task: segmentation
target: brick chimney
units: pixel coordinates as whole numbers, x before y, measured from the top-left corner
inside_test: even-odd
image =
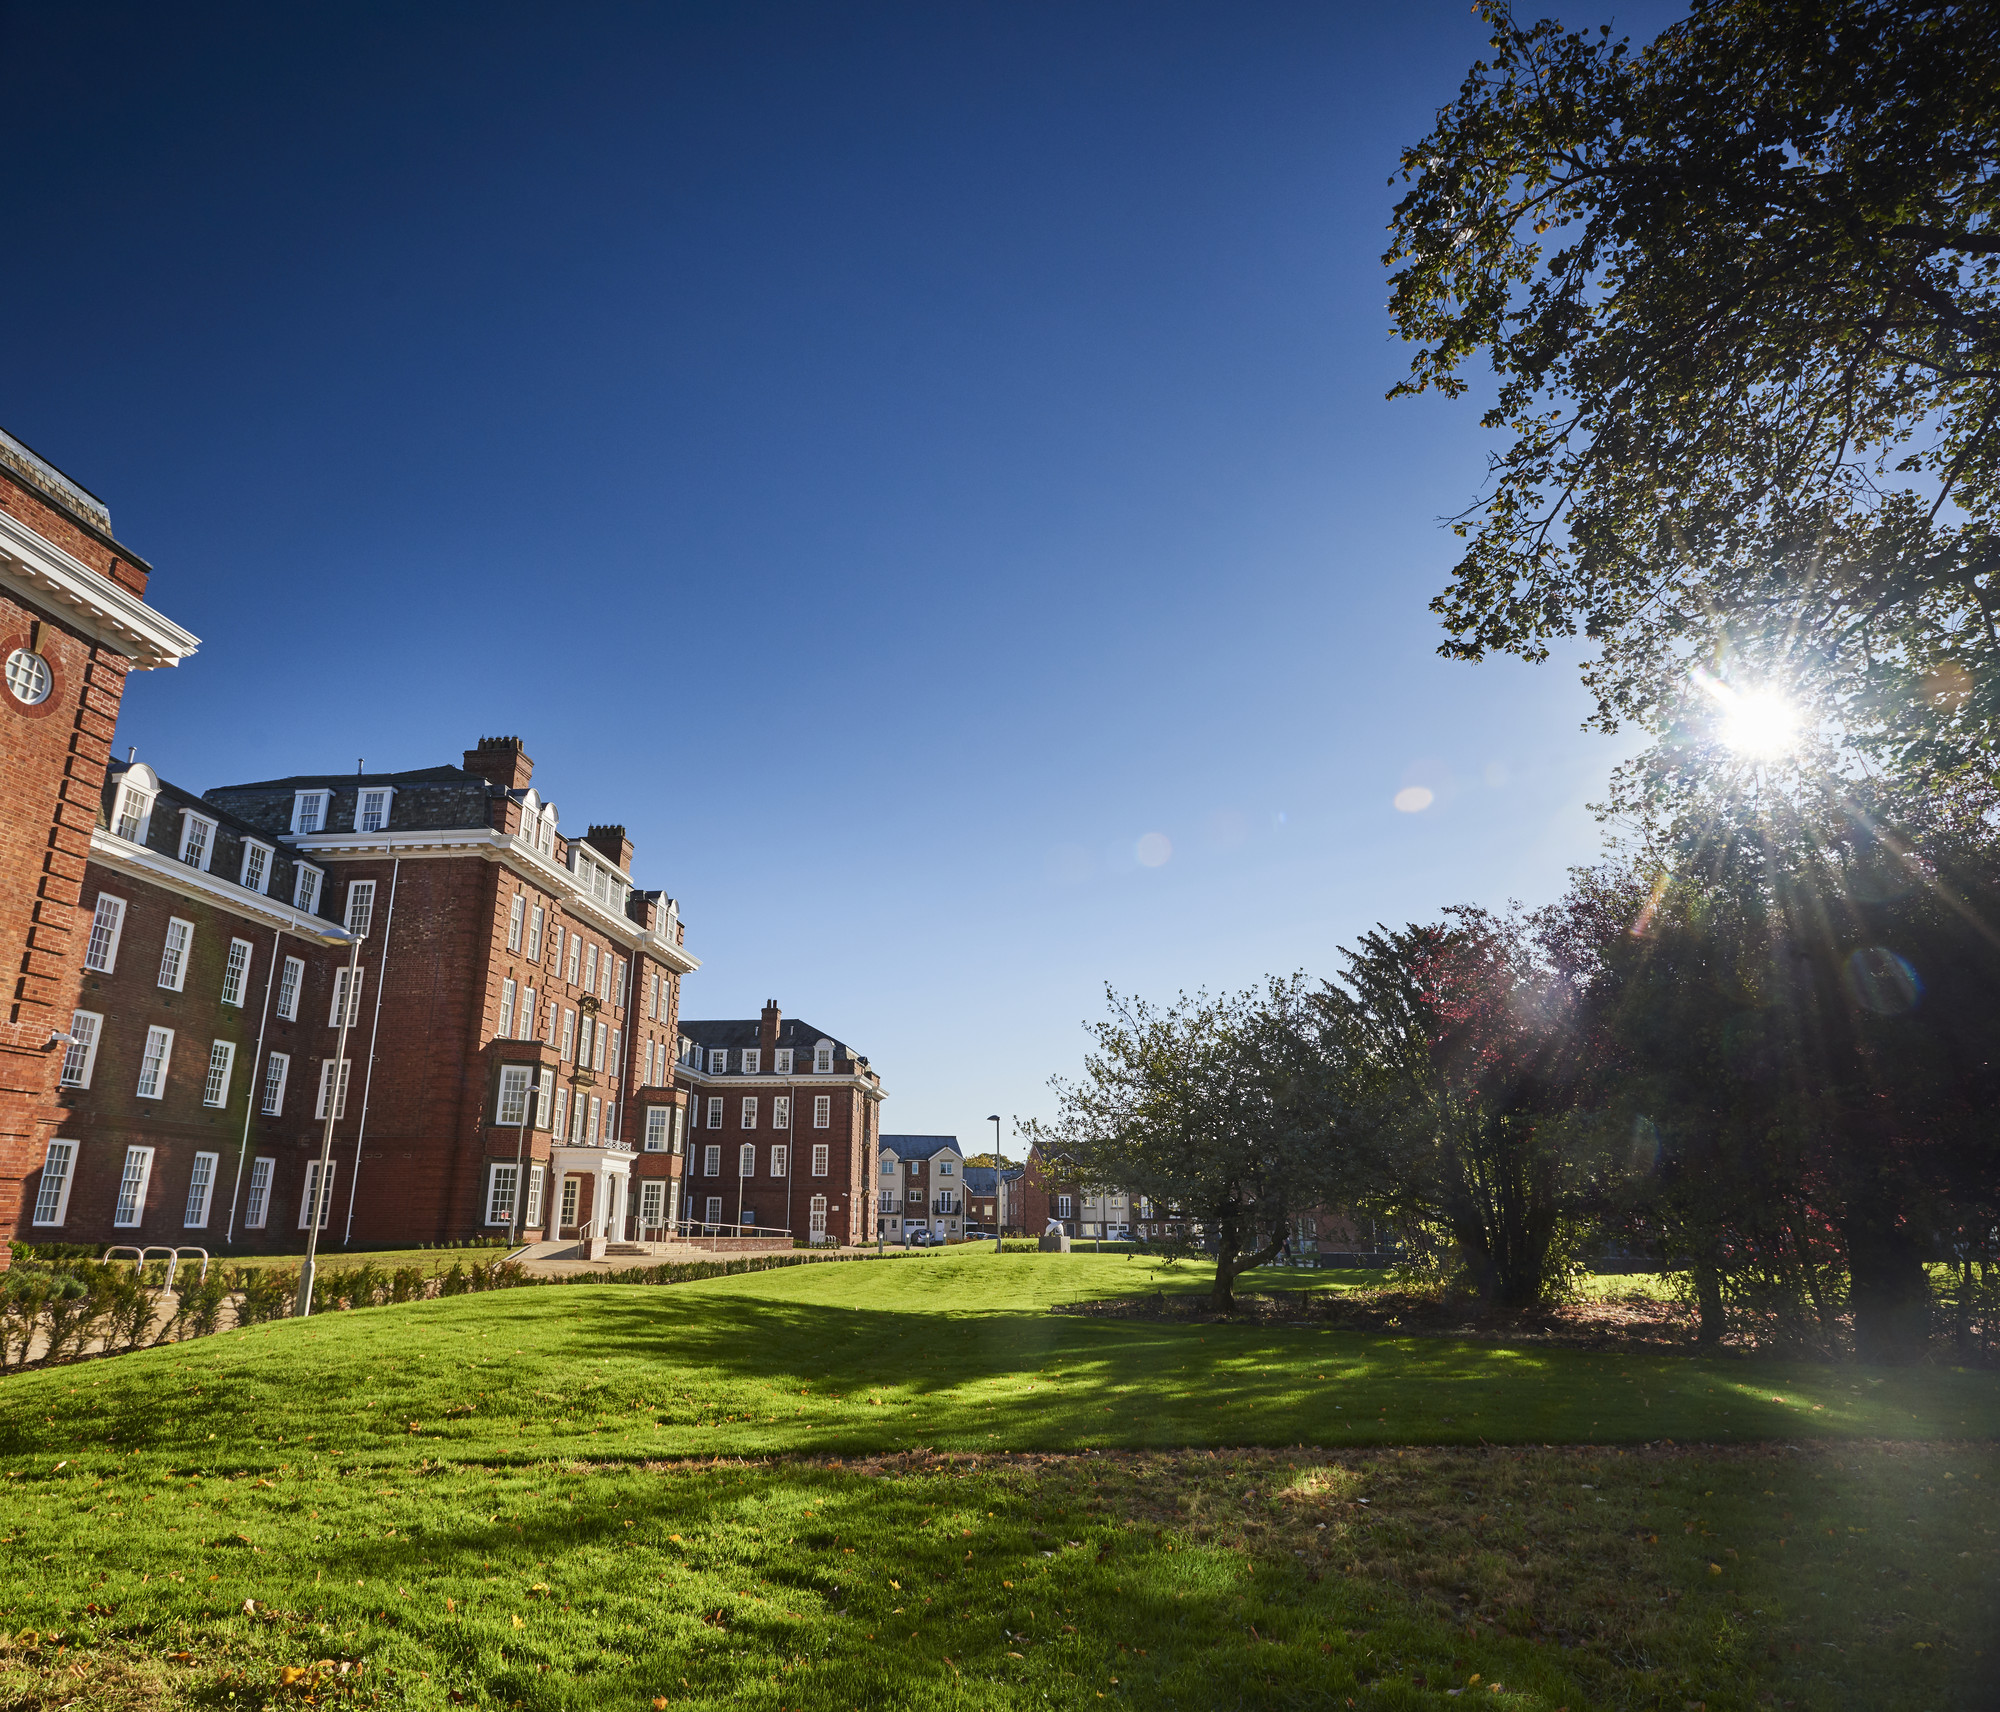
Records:
[[[463,752],[464,769],[481,776],[491,783],[507,789],[525,789],[530,783],[534,762],[526,755],[519,736],[481,737],[478,747]]]
[[[761,1018],[760,1045],[767,1054],[775,1051],[780,1029],[781,1011],[775,1000],[769,1000],[763,1009]]]
[[[633,851],[633,847],[622,825],[594,825],[588,828],[585,841],[609,859],[623,872],[630,873]]]

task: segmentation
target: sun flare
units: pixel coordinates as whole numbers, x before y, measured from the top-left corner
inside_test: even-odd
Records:
[[[1759,759],[1773,758],[1791,750],[1799,739],[1801,720],[1799,710],[1779,692],[1770,689],[1740,690],[1704,673],[1697,680],[1721,706],[1718,735],[1725,746],[1743,756]]]

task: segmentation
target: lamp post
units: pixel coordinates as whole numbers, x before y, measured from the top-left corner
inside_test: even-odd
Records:
[[[340,991],[340,1015],[332,1071],[328,1081],[326,1117],[319,1160],[308,1212],[308,1246],[301,1269],[294,1311],[296,1317],[310,1317],[315,1276],[318,1233],[329,1201],[329,1175],[332,1143],[337,1114],[343,1109],[345,1050],[350,1020],[358,1004],[356,984],[360,946],[368,927],[365,921],[349,929],[353,934],[352,949],[344,986]]]
[[[995,1254],[1003,1253],[1004,1209],[1004,1157],[1001,1151],[1001,1120],[998,1114],[990,1114],[988,1120],[995,1125],[995,1152],[996,1192],[995,1213],[996,1219]]]

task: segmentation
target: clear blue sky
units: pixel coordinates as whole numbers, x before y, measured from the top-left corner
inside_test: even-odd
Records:
[[[1455,555],[1439,519],[1475,491],[1485,454],[1473,406],[1382,401],[1404,363],[1383,314],[1388,175],[1484,45],[1463,0],[1386,6],[1129,4],[0,8],[0,68],[12,157],[0,422],[107,500],[120,535],[155,564],[154,602],[204,638],[195,661],[133,680],[119,738],[185,786],[355,765],[386,771],[453,761],[483,733],[520,732],[568,831],[623,820],[642,882],[677,894],[704,969],[686,984],[686,1016],[750,1015],[768,997],[869,1053],[892,1093],[885,1128],[991,1136],[983,1115],[1047,1113],[1046,1078],[1074,1071],[1105,982],[1154,995],[1333,965],[1342,940],[1461,901],[1545,900],[1600,844],[1591,815],[1618,746],[1577,729],[1586,706],[1570,669],[1443,663],[1427,605]],[[1422,813],[1393,806],[1407,785],[1435,793]]]

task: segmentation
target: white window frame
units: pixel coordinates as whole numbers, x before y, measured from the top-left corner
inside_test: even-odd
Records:
[[[563,1015],[560,1052],[559,1056],[566,1060],[574,1060],[575,1053],[577,1012],[573,1009],[565,1008]]]
[[[335,968],[329,1008],[328,1027],[339,1028],[341,1021],[342,1000],[346,999],[347,1025],[352,1030],[359,1021],[361,999],[367,971],[365,966],[350,966],[344,962]],[[352,977],[352,991],[348,991],[350,973]]]
[[[276,1160],[274,1156],[256,1156],[253,1161],[247,1192],[243,1228],[247,1230],[265,1229],[268,1219]]]
[[[127,1147],[114,1206],[113,1229],[137,1229],[143,1224],[155,1150],[152,1146],[135,1145]]]
[[[756,1144],[747,1142],[739,1145],[738,1175],[741,1180],[755,1179],[756,1174]]]
[[[513,894],[509,912],[507,949],[511,954],[520,952],[525,929],[527,905],[525,893],[517,892]]]
[[[577,1226],[580,1209],[580,1178],[573,1174],[567,1174],[562,1178],[559,1202],[558,1229],[564,1226],[573,1227]]]
[[[814,1064],[814,1074],[831,1074],[834,1066],[834,1050],[832,1042],[821,1042],[815,1047]]]
[[[394,787],[376,786],[362,786],[357,788],[353,827],[354,832],[365,834],[388,831],[393,798],[395,792]],[[373,825],[365,824],[371,817],[370,803],[379,798],[379,822]]]
[[[579,934],[573,930],[568,933],[568,948],[565,963],[565,977],[570,985],[579,985],[579,967],[582,950],[582,942]]]
[[[587,991],[594,991],[596,983],[599,958],[599,949],[595,943],[589,943],[585,949],[584,962],[584,977],[580,985]]]
[[[773,1098],[773,1128],[780,1130],[789,1130],[791,1126],[791,1095],[780,1095]]]
[[[343,926],[350,935],[365,939],[370,929],[378,882],[371,879],[350,880],[347,890],[343,914]]]
[[[782,1179],[787,1175],[789,1150],[787,1144],[777,1143],[770,1148],[770,1176],[774,1179]]]
[[[616,962],[615,980],[613,986],[612,1002],[621,1010],[626,1008],[628,989],[628,966],[626,960],[619,958]]]
[[[1065,1194],[1056,1196],[1056,1211],[1055,1216],[1060,1220],[1069,1220],[1073,1218],[1073,1200],[1070,1195]]]
[[[273,1050],[267,1057],[260,1100],[260,1108],[263,1115],[281,1116],[289,1070],[290,1054]]]
[[[150,820],[156,799],[154,795],[121,783],[114,801],[111,823],[115,835],[129,842],[142,845],[147,842],[150,831]],[[125,830],[129,823],[131,830]]]
[[[183,992],[196,924],[184,918],[170,917],[163,945],[161,962],[157,986],[177,993]]]
[[[89,972],[114,973],[127,907],[126,899],[101,891],[96,898],[84,966]]]
[[[178,858],[183,864],[194,867],[199,872],[208,873],[214,850],[219,822],[185,807],[182,811],[183,826],[178,848]]]
[[[809,1233],[808,1240],[815,1238],[824,1238],[827,1234],[828,1204],[827,1197],[823,1195],[814,1195],[809,1204]]]
[[[671,1143],[672,1107],[653,1105],[646,1108],[643,1142],[643,1151],[661,1153],[669,1151]]]
[[[283,1020],[296,1020],[305,969],[304,960],[298,957],[286,956],[280,978],[275,1013]]]
[[[789,1075],[793,1073],[793,1049],[785,1048],[774,1049],[774,1075]]]
[[[703,1152],[704,1176],[711,1177],[719,1177],[721,1170],[721,1145],[711,1143],[704,1146]]]
[[[741,1049],[742,1072],[747,1075],[756,1075],[761,1073],[761,1049]]]
[[[551,1068],[542,1068],[538,1080],[534,1123],[533,1128],[549,1131],[553,1126],[555,1071]]]
[[[523,1215],[522,1229],[541,1229],[545,1180],[545,1172],[542,1164],[537,1163],[530,1165],[527,1199]]]
[[[103,1014],[79,1010],[72,1013],[69,1042],[65,1047],[59,1081],[62,1087],[85,1089],[90,1087],[98,1048],[102,1034]]]
[[[830,1173],[830,1145],[825,1143],[813,1144],[811,1158],[811,1175],[815,1178],[826,1178]]]
[[[236,1045],[231,1041],[218,1039],[211,1042],[211,1051],[204,1082],[203,1105],[212,1108],[225,1108],[228,1102]]]
[[[710,1049],[707,1054],[707,1072],[712,1075],[726,1073],[728,1054],[727,1049]]]
[[[718,1130],[723,1127],[723,1100],[721,1096],[711,1096],[708,1101],[707,1120],[707,1129]]]
[[[705,1197],[706,1224],[713,1226],[721,1224],[722,1200],[720,1196],[713,1195]]]
[[[517,984],[512,978],[502,978],[500,1002],[495,1033],[495,1038],[511,1038],[513,1034],[517,995]]]
[[[534,1080],[531,1066],[520,1064],[503,1064],[499,1071],[494,1122],[501,1127],[518,1128],[526,1121],[528,1096]]]
[[[323,886],[324,871],[310,863],[298,862],[295,868],[293,907],[302,913],[317,915]]]
[[[202,1151],[195,1154],[191,1166],[188,1197],[184,1209],[183,1228],[193,1230],[207,1229],[221,1159],[218,1152]]]
[[[339,1064],[339,1090],[335,1104],[334,1119],[338,1123],[343,1117],[351,1082],[351,1059],[336,1060],[330,1057],[323,1060],[314,1116],[316,1121],[326,1120],[329,1094],[333,1086],[335,1064]]]
[[[332,792],[328,789],[295,791],[290,831],[295,835],[310,835],[326,831],[329,818]]]
[[[554,1095],[552,1122],[550,1126],[553,1134],[559,1138],[565,1138],[570,1098],[570,1090],[566,1085],[556,1088]]]
[[[307,1229],[319,1179],[321,1161],[310,1157],[306,1160],[297,1227],[300,1231]],[[333,1192],[337,1174],[338,1159],[327,1161],[324,1190],[318,1193],[319,1211],[318,1228],[323,1232],[327,1227],[333,1200]]]
[[[274,867],[275,847],[246,837],[243,841],[243,854],[239,872],[239,885],[260,895],[268,893],[270,880]]]
[[[529,921],[525,954],[528,960],[539,965],[542,950],[545,919],[545,908],[537,903],[529,913]]]
[[[661,1229],[665,1227],[667,1182],[664,1178],[652,1177],[639,1180],[639,1222],[642,1233],[648,1229]]]
[[[814,1097],[814,1119],[813,1128],[818,1129],[829,1129],[831,1125],[831,1096],[822,1094]]]
[[[937,1175],[941,1177],[947,1177],[955,1175],[953,1162],[949,1159],[941,1159],[937,1165]]]
[[[135,1098],[163,1100],[170,1067],[175,1030],[155,1025],[148,1028]],[[149,1075],[151,1083],[150,1092],[148,1088]]]
[[[589,1116],[586,1134],[587,1145],[599,1146],[602,1135],[602,1099],[592,1094],[589,1098]]]
[[[489,1162],[489,1176],[484,1223],[488,1226],[512,1226],[520,1167],[513,1161],[496,1161]]]
[[[658,972],[649,972],[645,1015],[648,1020],[657,1019],[660,981]]]
[[[739,1127],[744,1130],[754,1130],[758,1128],[759,1100],[757,1096],[745,1096],[742,1100]]]
[[[74,1139],[52,1138],[47,1144],[31,1222],[35,1227],[58,1228],[65,1222],[68,1199],[74,1182],[79,1145]],[[49,1173],[57,1171],[53,1179]]]
[[[238,1008],[242,1007],[249,966],[254,949],[250,941],[232,937],[223,975],[220,1003]]]

